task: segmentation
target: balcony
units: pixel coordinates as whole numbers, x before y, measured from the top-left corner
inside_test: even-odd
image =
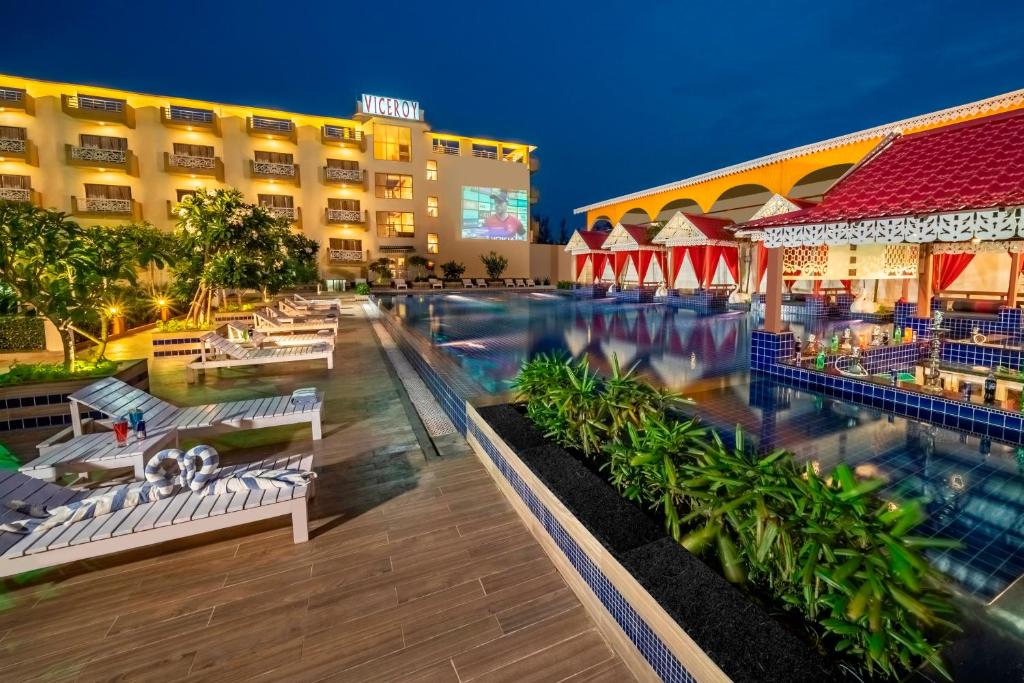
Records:
[[[250,174],[252,178],[271,180],[279,180],[300,185],[299,164],[250,160]]]
[[[328,261],[332,264],[355,264],[364,263],[369,261],[369,251],[351,250],[328,248]]]
[[[495,160],[499,158],[497,149],[493,148],[485,147],[474,145],[471,150],[471,156],[479,158],[493,159]]]
[[[34,100],[24,89],[0,86],[0,112],[12,110],[24,112],[31,115],[35,114]]]
[[[209,157],[185,155],[164,152],[164,169],[167,173],[192,177],[211,177],[223,182],[224,174],[223,163],[219,157]]]
[[[293,122],[289,120],[262,116],[253,116],[247,118],[247,131],[249,135],[271,139],[278,139],[289,140],[293,142],[297,140],[296,128]]]
[[[40,194],[31,189],[11,188],[4,188],[0,187],[0,201],[21,202],[29,203],[35,206],[41,206]]]
[[[25,139],[13,138],[0,138],[0,161],[23,161],[27,163],[31,163],[33,156],[33,147],[29,141]]]
[[[68,165],[81,167],[96,168],[102,171],[111,170],[118,170],[132,174],[135,167],[135,158],[130,150],[105,149],[90,147],[84,147],[66,144],[66,161]]]
[[[116,199],[97,197],[80,198],[72,196],[72,213],[77,216],[123,218],[139,221],[142,217],[141,205],[133,199]]]
[[[165,126],[190,131],[207,131],[219,136],[221,134],[219,117],[211,110],[174,105],[161,108],[161,121]]]
[[[432,146],[432,151],[438,154],[460,156],[460,147],[457,141],[452,145],[440,144],[436,142]]]
[[[347,187],[359,187],[366,191],[367,185],[367,174],[365,170],[361,169],[349,169],[325,166],[322,167],[323,179],[324,184]]]
[[[368,211],[331,208],[329,207],[325,209],[325,215],[326,223],[334,225],[342,224],[347,225],[361,225],[365,228],[369,221]]]
[[[281,207],[264,205],[263,207],[273,218],[285,219],[290,223],[294,225],[301,225],[301,210],[297,207]]]
[[[365,152],[365,138],[362,131],[352,127],[328,125],[324,125],[321,129],[321,139],[324,144],[340,144],[341,146],[357,148]]]
[[[62,110],[67,115],[84,120],[125,125],[130,128],[135,128],[135,113],[133,108],[127,104],[125,100],[85,95],[61,95]]]
[[[381,225],[377,225],[377,236],[383,238],[415,238],[415,230],[402,230],[393,226]]]

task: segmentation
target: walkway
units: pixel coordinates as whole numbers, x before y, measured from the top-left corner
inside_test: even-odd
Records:
[[[152,391],[169,400],[192,404],[285,392],[314,384],[326,392],[324,440],[314,447],[302,430],[289,427],[217,434],[202,441],[214,444],[227,462],[256,459],[275,453],[316,452],[319,474],[317,497],[311,508],[312,541],[293,546],[288,527],[267,523],[119,556],[80,563],[29,578],[0,595],[0,680],[146,680],[243,679],[303,681],[632,681],[558,573],[458,434],[429,441],[365,319],[343,320],[333,372],[312,365],[294,372],[254,369],[209,373],[203,384],[186,386],[181,360],[151,360]],[[136,358],[149,339],[144,335],[111,344],[114,355]]]

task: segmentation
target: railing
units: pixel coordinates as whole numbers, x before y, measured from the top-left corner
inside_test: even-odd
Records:
[[[73,108],[86,109],[96,111],[103,111],[115,113],[120,113],[124,111],[125,103],[120,100],[84,95],[68,96],[68,105]]]
[[[24,100],[25,92],[19,89],[13,88],[0,87],[0,102],[12,104],[19,104]]]
[[[293,125],[291,121],[257,116],[251,117],[251,126],[253,129],[266,130],[282,133],[291,133],[293,129]]]
[[[357,263],[365,260],[364,253],[359,250],[354,250],[334,249],[332,248],[328,250],[329,260],[333,262],[342,262]]]
[[[254,174],[294,177],[296,174],[296,168],[295,164],[259,161],[252,161],[252,169]]]
[[[216,157],[205,157],[180,154],[168,154],[168,164],[175,167],[191,169],[201,169],[212,170],[216,169]]]
[[[363,131],[349,127],[336,126],[330,125],[323,125],[323,136],[328,139],[342,141],[359,141],[363,139]]]
[[[105,149],[89,147],[73,147],[71,149],[71,159],[79,161],[84,161],[100,163],[119,164],[127,164],[128,154],[126,150]]]
[[[326,213],[327,220],[330,222],[355,223],[362,223],[364,220],[362,212],[358,210],[327,208]]]
[[[0,152],[19,153],[25,153],[27,146],[26,140],[9,138],[0,138]]]
[[[392,237],[411,238],[415,237],[415,231],[411,230],[407,231],[398,229],[391,226],[378,226],[377,232],[379,237]]]
[[[95,213],[109,213],[128,214],[132,212],[132,199],[121,199],[89,197],[84,199],[77,199],[76,202],[78,211],[85,211]]]
[[[264,207],[269,214],[276,218],[283,218],[292,221],[296,220],[297,214],[297,209],[294,207],[287,207],[265,206]]]
[[[441,154],[460,156],[460,149],[458,145],[451,146],[434,143],[432,147],[433,152]]]
[[[498,154],[496,150],[473,148],[471,152],[472,156],[482,158],[494,159],[498,159]]]
[[[358,182],[363,179],[363,171],[360,169],[353,169],[333,167],[325,167],[325,179],[328,181],[353,181]]]
[[[31,202],[31,190],[27,189],[9,188],[0,188],[0,200],[19,202]]]
[[[210,124],[214,122],[215,116],[213,112],[209,110],[199,109],[170,105],[164,109],[166,119],[174,121],[188,123]]]

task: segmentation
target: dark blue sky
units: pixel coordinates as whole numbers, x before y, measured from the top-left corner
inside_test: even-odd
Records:
[[[573,207],[843,133],[1024,87],[1024,2],[666,2],[491,2],[452,0],[428,3],[382,2],[61,2],[18,2],[5,10],[5,47],[0,54],[0,72],[319,114],[350,115],[361,91],[419,100],[435,129],[526,141],[537,145],[543,169],[533,177],[543,196],[537,211],[577,227],[584,218],[570,216]]]

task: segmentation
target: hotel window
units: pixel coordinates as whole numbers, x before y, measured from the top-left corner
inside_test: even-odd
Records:
[[[289,195],[263,194],[258,194],[258,203],[262,206],[269,208],[278,208],[289,209],[294,207],[293,201],[293,197]]]
[[[0,189],[31,190],[31,185],[30,176],[22,175],[0,174]]]
[[[450,155],[460,155],[460,143],[458,140],[454,140],[434,137],[432,143],[432,150],[436,153]]]
[[[374,124],[374,158],[378,160],[395,161],[411,161],[411,132],[408,127],[380,124]]]
[[[27,136],[26,132],[26,128],[22,127],[6,126],[0,126],[0,139],[11,140],[26,140]]]
[[[130,186],[125,186],[94,184],[84,184],[86,197],[92,199],[109,199],[130,200],[132,197]]]
[[[360,211],[360,200],[356,199],[336,198],[328,198],[328,208],[337,210],[356,211]]]
[[[211,158],[215,156],[213,146],[205,145],[198,145],[182,143],[173,143],[173,155],[180,156]]]
[[[439,214],[438,205],[438,197],[427,197],[427,215],[430,217],[437,218]]]
[[[331,249],[349,251],[362,251],[362,241],[358,239],[329,238],[329,248]]]
[[[336,168],[348,170],[359,170],[359,162],[356,160],[339,159],[327,158],[327,168]]]
[[[498,159],[498,149],[497,145],[488,145],[473,143],[471,153],[472,151],[472,156],[477,157],[494,159]]]
[[[398,199],[412,199],[413,195],[413,179],[411,175],[380,173],[375,173],[375,195],[377,198]]]
[[[414,214],[410,212],[379,211],[375,213],[378,230],[378,236],[383,237],[412,237],[415,235]]]
[[[293,155],[289,153],[262,151],[255,151],[255,162],[262,162],[280,164],[293,164]]]
[[[426,179],[429,181],[435,181],[438,179],[437,160],[428,160],[426,163]]]
[[[427,238],[427,252],[430,254],[439,254],[439,244],[438,235],[435,233],[428,233]]]
[[[86,134],[80,134],[80,146],[86,148],[110,150],[127,151],[127,138]]]

